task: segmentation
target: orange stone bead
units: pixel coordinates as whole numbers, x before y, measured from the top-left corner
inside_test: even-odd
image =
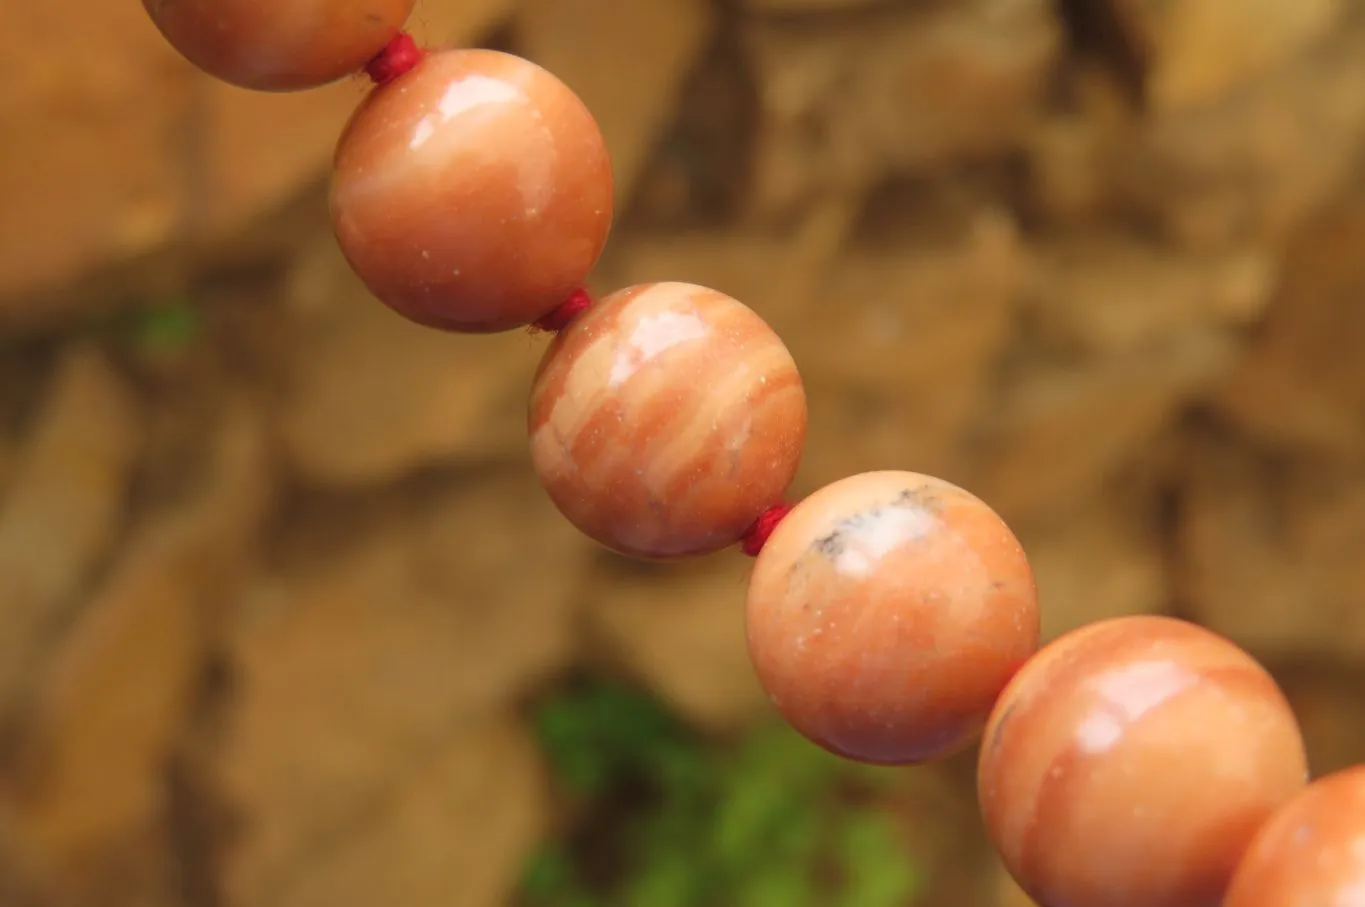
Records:
[[[528,324],[552,311],[587,279],[605,244],[613,216],[613,178],[603,137],[591,113],[567,86],[541,67],[512,55],[485,50],[452,50],[427,55],[413,70],[372,91],[344,129],[335,158],[330,200],[333,223],[342,251],[360,278],[380,300],[415,322],[432,327],[472,333],[496,332]]]
[[[747,641],[756,672],[779,712],[805,737],[838,755],[873,764],[909,764],[947,755],[971,742],[981,729],[999,692],[1039,644],[1039,610],[1033,574],[1020,544],[998,515],[976,497],[945,481],[914,473],[887,471],[854,476],[829,485],[798,504],[769,537],[754,566],[747,602]]]
[[[263,91],[292,91],[318,87],[358,72],[399,33],[414,7],[414,0],[216,0],[143,0],[144,7],[166,39],[190,62],[212,76],[240,87]]]
[[[1005,690],[987,726],[978,766],[978,795],[985,826],[1011,874],[1030,895],[1047,907],[1217,907],[1241,855],[1264,820],[1302,789],[1308,775],[1304,745],[1290,706],[1270,675],[1243,650],[1206,629],[1170,617],[1132,616],[1099,622],[1061,637],[1032,658]]]
[[[1234,876],[1222,907],[1365,907],[1365,766],[1358,766],[1319,779],[1281,809],[1260,829]]]
[[[642,558],[667,558],[710,553],[735,544],[762,511],[779,500],[795,476],[806,434],[806,399],[796,365],[780,339],[756,313],[722,293],[685,283],[661,283],[632,287],[610,295],[578,317],[555,338],[540,364],[531,392],[528,424],[534,469],[556,506],[580,531],[619,553]]]

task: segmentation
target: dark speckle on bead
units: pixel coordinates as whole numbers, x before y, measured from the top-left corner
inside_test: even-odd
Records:
[[[857,533],[876,523],[888,510],[903,509],[917,509],[934,512],[937,503],[932,494],[924,489],[904,489],[893,499],[884,504],[875,504],[865,511],[850,516],[839,523],[832,532],[816,541],[813,547],[825,558],[836,558],[844,549],[849,535]]]

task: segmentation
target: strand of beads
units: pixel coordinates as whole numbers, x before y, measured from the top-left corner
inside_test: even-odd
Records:
[[[1033,573],[1015,535],[983,501],[943,480],[907,472],[876,472],[843,479],[794,504],[783,501],[802,455],[807,416],[804,388],[790,352],[757,313],[718,291],[676,281],[626,288],[594,303],[582,289],[605,245],[612,221],[613,189],[609,153],[592,115],[568,87],[529,60],[484,50],[422,51],[402,30],[414,0],[142,0],[161,32],[192,62],[225,81],[266,91],[317,86],[362,70],[377,84],[345,128],[337,148],[330,200],[336,235],[348,262],[380,301],[418,324],[475,334],[532,326],[555,334],[535,374],[527,413],[532,463],[553,504],[582,532],[620,554],[655,559],[705,554],[737,545],[756,558],[747,601],[748,645],[757,674],[781,714],[811,742],[848,758],[884,765],[914,764],[960,751],[984,735],[978,759],[978,791],[985,828],[1011,873],[1043,907],[1179,907],[1365,904],[1365,768],[1307,784],[1302,738],[1285,699],[1265,669],[1229,642],[1192,624],[1165,618],[1119,618],[1075,631],[1039,650],[1039,610]]]

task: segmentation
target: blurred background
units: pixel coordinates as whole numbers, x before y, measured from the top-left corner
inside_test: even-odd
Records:
[[[249,95],[196,74],[164,44],[135,0],[71,0],[61,6],[7,2],[0,11],[0,897],[2,907],[958,907],[1023,905],[983,845],[972,793],[973,754],[926,768],[876,772],[835,763],[778,726],[747,665],[742,614],[748,561],[734,552],[670,568],[626,563],[576,536],[534,483],[524,441],[524,399],[544,337],[448,337],[409,326],[366,296],[333,246],[324,198],[329,158],[342,122],[367,89],[359,79],[298,96]],[[1295,702],[1319,773],[1365,758],[1365,754],[1365,0],[420,0],[411,28],[424,42],[512,49],[554,70],[596,111],[614,155],[621,211],[594,290],[665,278],[710,284],[747,302],[782,332],[804,373],[812,412],[798,495],[857,471],[894,467],[938,474],[977,492],[1011,521],[1037,565],[1048,637],[1106,615],[1161,611],[1197,620],[1237,640],[1273,669]]]

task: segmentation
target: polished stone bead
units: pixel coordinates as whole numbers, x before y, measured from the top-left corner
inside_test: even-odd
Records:
[[[748,646],[758,675],[779,712],[802,734],[824,748],[851,759],[878,764],[909,764],[944,756],[969,744],[980,732],[999,692],[1039,644],[1039,611],[1033,575],[1020,544],[998,515],[973,495],[945,481],[910,472],[886,471],[853,476],[825,487],[798,504],[771,535],[756,561],[747,601]]]
[[[585,534],[619,553],[644,558],[668,558],[709,553],[736,544],[761,512],[784,494],[798,467],[806,430],[806,396],[793,359],[774,331],[752,310],[720,292],[682,282],[635,286],[607,296],[561,331],[547,351],[534,380],[529,406],[529,432],[534,469],[559,510]]]
[[[399,33],[414,7],[414,0],[186,0],[143,0],[143,5],[162,34],[190,62],[213,77],[240,87],[264,91],[292,91],[317,87],[359,72]]]
[[[547,314],[585,283],[605,244],[613,217],[613,179],[603,136],[590,112],[566,85],[541,67],[510,54],[476,49],[431,53],[407,73],[373,90],[348,123],[336,152],[330,197],[335,232],[347,260],[375,296],[405,317],[427,326],[469,333],[497,332],[529,324]]]
[[[1310,905],[1325,907],[1357,907],[1365,904],[1365,766],[1357,766],[1321,778],[1280,809],[1270,821],[1263,826],[1239,864],[1222,907],[1296,907]]]
[[[984,733],[978,769],[978,796],[986,828],[1012,875],[1039,903],[1086,907],[1217,907],[1242,854],[1263,821],[1302,789],[1308,775],[1304,743],[1288,702],[1270,675],[1253,658],[1222,637],[1188,622],[1157,616],[1129,616],[1100,622],[1069,633],[1046,647],[1022,669],[1003,694]]]

